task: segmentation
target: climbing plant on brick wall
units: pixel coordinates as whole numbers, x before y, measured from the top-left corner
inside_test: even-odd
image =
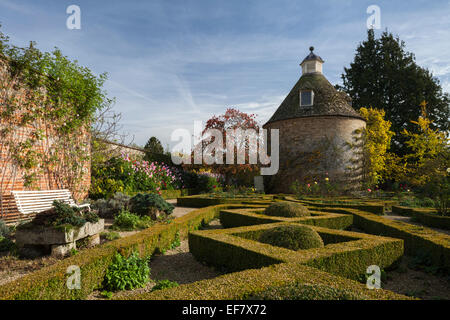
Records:
[[[44,53],[38,50],[33,42],[26,48],[20,48],[9,43],[9,39],[0,32],[0,190],[0,196],[18,177],[26,188],[39,188],[35,185],[37,176],[45,175],[59,187],[69,188],[75,194],[85,192],[84,187],[79,181],[89,168],[86,164],[90,156],[90,130],[96,111],[103,109],[111,102],[102,88],[107,74],[96,76],[87,68],[78,65],[77,61],[71,61],[57,49],[49,53]]]

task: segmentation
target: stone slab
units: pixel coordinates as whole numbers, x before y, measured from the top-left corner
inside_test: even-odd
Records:
[[[88,222],[80,228],[65,229],[51,228],[48,227],[31,229],[17,229],[16,234],[16,243],[20,246],[29,244],[38,245],[52,245],[72,243],[80,239],[100,233],[104,230],[104,219],[100,219],[97,223],[90,223]]]

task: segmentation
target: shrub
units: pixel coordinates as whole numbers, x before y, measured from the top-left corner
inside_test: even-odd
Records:
[[[436,206],[436,204],[434,200],[428,197],[423,197],[425,198],[412,198],[404,199],[401,201],[399,203],[400,206],[413,207],[422,207],[431,208]]]
[[[97,214],[93,211],[85,212],[85,210],[75,207],[73,207],[68,204],[61,201],[55,200],[53,203],[53,208],[36,214],[35,218],[29,223],[24,224],[19,228],[26,228],[30,226],[38,226],[36,225],[51,227],[64,226],[81,227],[87,222],[91,222],[93,223],[98,222],[99,218]]]
[[[111,264],[107,269],[104,280],[104,289],[109,291],[130,290],[137,288],[143,287],[149,280],[150,269],[148,264],[149,262],[149,258],[140,258],[138,252],[134,250],[128,258],[123,257],[119,252],[115,255]]]
[[[163,199],[160,195],[156,194],[138,194],[130,199],[130,203],[131,211],[141,216],[151,216],[155,219],[158,215],[158,212],[163,212],[168,215],[169,215],[173,212],[174,206]]]
[[[151,291],[161,290],[163,289],[177,287],[180,285],[176,282],[175,282],[168,280],[161,280],[156,283],[156,284],[152,289]]]
[[[152,222],[151,218],[147,216],[142,217],[132,213],[126,210],[122,210],[119,214],[115,216],[114,221],[112,228],[118,230],[130,231],[138,229],[143,229],[147,228],[151,226]]]
[[[5,252],[9,251],[14,248],[15,244],[9,239],[2,236],[0,236],[0,252]]]
[[[179,189],[184,187],[179,173],[175,168],[171,168],[163,163],[152,162],[136,159],[131,159],[127,154],[120,157],[114,157],[105,162],[93,167],[92,170],[92,182],[90,190],[90,195],[91,199],[110,198],[117,192],[121,192],[128,193],[150,191],[167,190]]]
[[[271,216],[288,217],[301,217],[310,216],[309,210],[304,206],[300,204],[292,202],[281,202],[276,202],[267,207],[263,214]]]
[[[294,226],[291,225],[287,226],[282,226],[267,230],[262,233],[259,239],[260,242],[266,243],[272,245],[286,248],[291,250],[295,250],[317,248],[324,247],[323,241],[317,232],[310,228],[305,226]]]
[[[196,194],[209,193],[214,191],[222,185],[215,177],[210,174],[205,173],[199,174],[198,173],[185,171],[182,175],[182,179],[186,187],[192,189]]]
[[[101,235],[104,238],[109,241],[115,240],[121,238],[120,234],[117,232],[112,231],[110,232],[102,232]]]
[[[10,231],[8,226],[1,220],[0,221],[0,237],[5,237],[9,235]]]
[[[131,197],[127,195],[117,191],[111,199],[99,199],[92,204],[92,208],[98,210],[99,217],[106,218],[113,218],[117,214],[123,210],[128,209],[129,201]]]

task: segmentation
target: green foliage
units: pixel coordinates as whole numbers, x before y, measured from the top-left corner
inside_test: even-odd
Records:
[[[365,285],[320,270],[296,263],[281,263],[264,268],[252,269],[231,273],[208,280],[183,285],[179,287],[155,292],[138,292],[127,295],[126,299],[133,300],[205,300],[209,299],[218,300],[267,299],[312,299],[320,297],[326,300],[341,299],[386,300],[408,300],[408,298],[390,291],[381,289],[377,290],[370,290]]]
[[[106,240],[111,241],[121,238],[120,234],[119,233],[114,231],[109,231],[111,232],[102,232],[100,235],[106,239]]]
[[[96,112],[110,105],[112,101],[102,88],[107,78],[105,74],[95,75],[88,68],[80,66],[77,61],[71,61],[57,48],[49,53],[41,53],[34,42],[24,49],[10,44],[8,38],[0,32],[0,63],[5,67],[5,74],[8,78],[0,83],[0,118],[7,124],[7,129],[0,131],[0,139],[3,145],[8,147],[8,154],[17,170],[12,172],[22,171],[24,183],[27,187],[33,187],[39,174],[46,174],[57,179],[57,184],[65,185],[73,192],[84,192],[84,186],[80,183],[85,173],[84,169],[89,158],[89,131]],[[18,141],[14,133],[22,128],[26,128],[26,133]],[[47,148],[36,148],[36,146],[45,144]]]
[[[163,212],[168,215],[172,213],[174,209],[173,205],[165,201],[160,195],[156,194],[138,194],[130,199],[130,206],[132,211],[141,216],[147,216],[145,215],[151,216],[155,219],[157,211]]]
[[[15,244],[8,238],[1,236],[0,237],[0,252],[7,252],[12,250],[15,248]]]
[[[438,184],[445,184],[448,176],[447,170],[450,166],[450,147],[448,141],[447,133],[431,128],[432,122],[428,116],[426,108],[427,104],[424,100],[422,104],[422,114],[417,121],[411,121],[411,123],[416,125],[415,131],[409,131],[405,129],[402,134],[406,139],[405,144],[410,148],[411,152],[402,158],[405,163],[406,171],[405,179],[412,185],[419,186]]]
[[[314,178],[308,183],[302,183],[297,180],[290,186],[291,191],[295,194],[297,199],[304,199],[308,197],[313,197],[317,196],[324,197],[328,197],[335,196],[341,193],[346,190],[342,186],[342,184],[337,181],[332,182],[329,178],[327,172],[324,177],[318,177]]]
[[[144,147],[145,151],[149,153],[162,154],[164,151],[164,149],[160,141],[160,140],[155,137],[151,137],[147,142],[145,146]]]
[[[10,232],[9,227],[2,221],[4,220],[0,220],[0,237],[4,237],[8,236]]]
[[[308,227],[304,226],[294,226],[291,225],[287,226],[282,226],[267,230],[262,233],[258,241],[265,243],[289,249],[294,251],[304,249],[319,248],[324,246],[323,240],[316,231]]]
[[[436,206],[436,204],[434,200],[430,198],[426,197],[424,198],[414,197],[410,197],[404,199],[399,202],[399,205],[402,206],[418,208],[423,207],[428,208],[432,208]]]
[[[255,225],[282,222],[286,222],[287,219],[283,217],[269,217],[263,214],[264,209],[240,209],[236,210],[222,210],[220,213],[220,219],[221,225],[225,228],[231,228],[235,227]],[[297,218],[290,218],[289,220],[304,224],[311,225],[333,229],[337,229],[341,230],[346,229],[352,225],[353,219],[352,215],[345,214],[317,213],[313,216],[309,216]]]
[[[91,204],[92,208],[98,210],[99,217],[106,218],[112,218],[121,211],[128,209],[129,201],[131,197],[120,192],[116,192],[111,199],[98,199]]]
[[[444,132],[449,130],[449,95],[443,91],[438,79],[434,77],[430,71],[417,65],[413,54],[405,51],[405,43],[385,30],[377,40],[373,30],[368,30],[368,39],[359,44],[355,57],[349,68],[344,68],[343,81],[343,88],[352,98],[352,105],[355,110],[365,107],[373,107],[385,111],[387,120],[392,123],[392,131],[399,133],[405,129],[409,131],[418,132],[409,121],[417,118],[421,115],[419,106],[424,99],[429,102],[430,117],[435,123],[437,128]],[[406,140],[404,136],[398,134],[393,137],[392,151],[400,156],[408,153],[407,148],[404,144]]]
[[[210,221],[218,216],[220,210],[234,206],[226,205],[214,207],[204,208],[192,211],[170,224],[158,224],[151,228],[146,229],[134,235],[98,246],[90,249],[84,250],[77,255],[56,263],[48,267],[29,274],[14,281],[0,286],[0,300],[31,300],[48,299],[52,300],[85,299],[96,289],[101,285],[107,269],[118,250],[125,254],[129,254],[138,247],[142,256],[153,255],[159,248],[164,248],[174,241],[177,232],[185,236],[189,231],[193,231],[201,225],[202,221]],[[82,284],[80,290],[71,290],[66,287],[67,277],[66,272],[68,264],[80,266],[82,274],[81,280]]]
[[[123,210],[114,217],[114,222],[112,228],[118,230],[126,231],[130,231],[140,229],[144,229],[150,227],[153,223],[151,217],[147,216],[141,216],[131,213],[127,210]]]
[[[53,203],[54,211],[56,216],[52,223],[54,226],[65,225],[71,225],[75,227],[81,227],[86,223],[86,219],[84,219],[79,209],[63,202],[55,200]]]
[[[186,187],[193,190],[194,193],[197,194],[210,193],[215,191],[221,187],[221,183],[217,179],[217,178],[207,173],[199,173],[192,171],[183,171],[181,175],[183,181]]]
[[[140,258],[138,253],[135,251],[127,258],[118,253],[115,255],[111,264],[106,272],[103,285],[106,290],[111,291],[131,290],[137,288],[143,287],[149,280],[150,269],[148,265],[150,258]]]
[[[218,189],[220,185],[220,184],[215,177],[212,177],[204,174],[200,174],[198,175],[197,176],[196,187],[194,188],[195,192],[200,194],[203,193],[209,193],[214,191]]]
[[[113,157],[102,163],[92,168],[92,180],[91,187],[89,192],[92,199],[107,198],[111,198],[115,193],[119,192],[129,194],[137,192],[159,192],[162,190],[170,190],[183,188],[183,184],[176,169],[170,168],[163,164],[154,162],[151,163],[143,160],[133,159],[126,155],[118,157]]]
[[[273,203],[265,209],[264,213],[265,215],[283,217],[299,217],[310,216],[308,208],[300,204],[292,202],[282,201],[284,202],[277,202]]]
[[[433,263],[432,257],[431,257],[430,253],[425,250],[421,249],[420,249],[415,253],[417,254],[414,254],[412,259],[408,265],[409,268],[416,270],[422,270],[428,273],[435,274],[441,271],[442,271],[440,267]]]
[[[144,160],[151,162],[163,163],[168,165],[173,166],[173,163],[171,159],[171,153],[169,152],[164,152],[164,149],[160,141],[160,140],[155,137],[151,137],[147,142],[145,146],[144,147],[145,153]]]
[[[78,228],[83,226],[87,222],[94,223],[98,222],[99,218],[97,214],[93,211],[86,211],[86,209],[82,209],[75,207],[73,207],[63,201],[55,200],[53,203],[53,208],[36,214],[35,218],[30,222],[19,226],[19,228],[26,228],[36,226],[58,227],[60,226],[67,227],[69,226]]]
[[[101,292],[101,295],[105,298],[107,299],[111,299],[113,296],[113,292],[107,291],[105,290]]]
[[[173,242],[171,244],[169,248],[169,250],[172,250],[180,246],[181,245],[181,241],[180,236],[178,231],[175,236],[175,238]]]
[[[391,143],[391,139],[394,135],[394,132],[390,131],[391,122],[385,120],[385,111],[371,108],[366,108],[362,107],[359,111],[361,115],[366,121],[366,126],[362,133],[363,152],[362,156],[363,164],[364,179],[367,184],[371,186],[376,186],[381,182],[390,177],[390,175],[386,168],[387,154]]]
[[[156,283],[156,284],[152,289],[151,291],[164,290],[162,289],[178,287],[179,285],[177,282],[168,280],[161,280]]]
[[[367,296],[357,293],[353,290],[333,288],[327,285],[310,285],[302,283],[295,281],[297,282],[290,283],[284,286],[273,286],[248,298],[251,300],[361,300],[367,299]]]

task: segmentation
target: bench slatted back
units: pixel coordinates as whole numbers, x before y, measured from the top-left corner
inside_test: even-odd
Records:
[[[59,190],[32,191],[12,191],[18,210],[23,214],[37,213],[53,208],[53,200],[58,200],[62,201],[71,205],[75,205],[75,203],[71,196],[70,190],[65,189]]]

